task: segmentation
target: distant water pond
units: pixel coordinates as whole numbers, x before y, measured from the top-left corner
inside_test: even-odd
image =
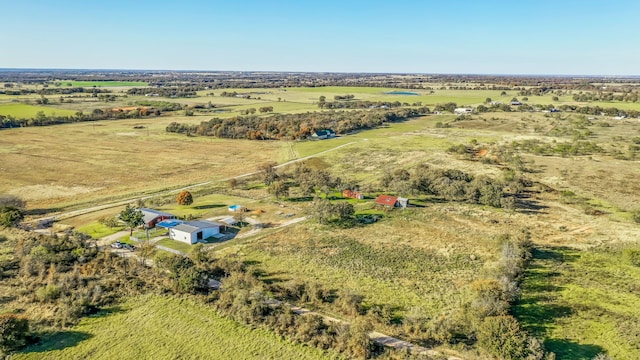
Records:
[[[394,91],[390,92],[385,92],[385,94],[392,95],[419,95],[419,94],[414,92],[398,91]]]

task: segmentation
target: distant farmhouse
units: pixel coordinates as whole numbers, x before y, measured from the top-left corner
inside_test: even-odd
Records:
[[[333,138],[336,136],[336,132],[331,129],[326,129],[324,130],[318,130],[314,131],[311,135],[311,139],[317,140],[321,140]]]
[[[364,194],[361,192],[350,190],[343,190],[342,195],[345,198],[349,198],[361,200],[364,199]]]
[[[386,207],[399,207],[406,208],[409,204],[409,200],[406,198],[394,196],[386,195],[380,195],[375,199],[375,204]]]
[[[473,110],[473,109],[469,107],[464,107],[466,108],[458,108],[454,109],[454,114],[472,114]]]
[[[174,219],[178,218],[175,215],[147,208],[139,208],[143,215],[144,227],[147,228],[152,228],[156,226],[156,224],[164,220],[170,219]]]

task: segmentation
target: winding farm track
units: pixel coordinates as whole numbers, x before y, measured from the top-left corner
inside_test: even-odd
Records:
[[[136,197],[105,204],[61,213],[44,217],[33,219],[26,222],[29,223],[34,223],[51,222],[61,220],[102,210],[125,205],[138,200],[146,200],[159,195],[169,194],[212,184],[218,182],[224,182],[233,179],[239,179],[255,175],[259,173],[259,171],[256,171],[247,173],[219,180],[215,180],[198,183],[172,190],[166,190],[140,197]],[[275,168],[279,168],[325,154],[353,144],[360,141],[352,141],[327,150],[322,151],[308,156],[291,160],[275,166]]]

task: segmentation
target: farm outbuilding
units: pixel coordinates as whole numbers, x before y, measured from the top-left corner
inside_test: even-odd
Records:
[[[312,140],[313,139],[320,140],[326,139],[333,138],[336,136],[336,132],[331,129],[326,129],[324,130],[320,130],[314,131],[311,135]]]
[[[211,237],[216,237],[216,235],[220,234],[220,223],[204,220],[196,221],[183,222],[173,227],[169,228],[169,235],[170,239],[183,242],[190,244],[193,244]]]
[[[389,207],[399,207],[406,208],[409,204],[409,199],[401,197],[386,195],[380,195],[375,199],[375,204],[378,205]]]
[[[175,215],[168,213],[152,209],[146,208],[139,208],[143,215],[144,227],[148,228],[152,228],[156,226],[156,224],[164,220],[171,219],[175,219],[176,217]]]
[[[454,110],[454,114],[470,114],[474,111],[473,110],[472,108],[457,108],[455,109]]]
[[[350,190],[343,190],[342,195],[345,198],[360,199],[358,200],[364,199],[364,195],[362,192]]]

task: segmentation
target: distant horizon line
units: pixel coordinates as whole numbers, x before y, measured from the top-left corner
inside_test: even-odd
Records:
[[[189,72],[216,73],[269,73],[276,74],[280,73],[285,74],[289,73],[316,74],[359,74],[400,75],[444,75],[467,76],[498,76],[505,77],[509,76],[522,77],[556,77],[601,78],[640,78],[640,75],[604,74],[560,74],[528,73],[457,73],[453,72],[449,73],[445,72],[440,73],[436,72],[431,73],[413,72],[390,72],[364,71],[360,72],[354,71],[302,71],[288,70],[284,71],[272,70],[213,70],[191,69],[144,69],[110,68],[50,68],[28,67],[23,68],[5,67],[0,67],[0,72],[39,71],[47,71],[62,72],[66,71],[113,72]]]

